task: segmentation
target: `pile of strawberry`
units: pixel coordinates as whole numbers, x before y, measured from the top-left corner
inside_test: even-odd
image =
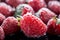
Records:
[[[0,3],[0,40],[4,40],[5,36],[8,35],[14,34],[18,31],[22,31],[27,37],[32,37],[33,38],[38,37],[36,38],[46,35],[46,33],[50,34],[51,35],[60,35],[60,1],[58,0],[1,0]]]

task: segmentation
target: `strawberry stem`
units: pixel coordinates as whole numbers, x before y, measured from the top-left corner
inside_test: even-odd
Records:
[[[16,18],[18,21],[18,26],[20,26],[20,21],[22,17],[23,19],[23,17],[19,15],[18,14]]]

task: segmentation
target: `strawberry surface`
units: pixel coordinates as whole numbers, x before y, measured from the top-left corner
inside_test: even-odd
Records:
[[[4,21],[6,17],[1,13],[0,14],[0,25],[1,25],[3,21]]]
[[[47,8],[42,8],[36,13],[36,17],[37,15],[43,22],[47,24],[48,21],[52,18],[58,15],[56,15],[56,14]]]
[[[34,10],[33,9],[30,5],[26,4],[21,4],[17,6],[15,16],[19,15],[23,15],[22,16],[28,12],[34,14]]]
[[[48,8],[54,12],[58,15],[60,14],[60,2],[56,1],[50,1],[48,4]]]
[[[18,24],[18,20],[16,18],[12,17],[7,17],[9,18],[6,18],[2,24],[3,25],[1,25],[4,30],[5,34],[8,35],[13,34],[19,30]]]
[[[50,20],[49,21],[47,25],[48,27],[48,32],[47,30],[48,34],[56,35],[60,35],[60,19],[56,18],[57,19],[54,18]]]
[[[4,34],[3,28],[0,26],[0,40],[4,40],[5,35]]]
[[[13,16],[14,15],[14,11],[15,9],[11,7],[12,6],[5,4],[7,3],[1,2],[0,5],[0,13],[1,13],[7,17],[9,16]]]
[[[20,4],[24,4],[25,2],[25,0],[5,0],[5,2],[13,7],[16,7]]]
[[[27,13],[27,15],[26,13],[20,21],[21,29],[27,37],[37,37],[44,36],[45,35],[47,30],[47,26],[42,22],[42,20],[33,15],[29,13]]]
[[[28,0],[28,3],[34,10],[36,13],[40,8],[44,7],[47,7],[45,1],[43,0]]]

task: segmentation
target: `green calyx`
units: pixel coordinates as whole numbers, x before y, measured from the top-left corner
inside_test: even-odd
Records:
[[[23,10],[20,11],[16,9],[14,17],[17,17],[17,15],[21,15],[22,11]]]
[[[16,17],[16,18],[18,21],[18,26],[20,26],[20,21],[21,17],[19,16]]]
[[[55,16],[55,17],[52,18],[57,21],[56,22],[57,25],[60,24],[60,19]]]
[[[60,19],[57,18],[57,22],[55,23],[60,24]]]
[[[23,11],[24,6],[22,6],[22,4],[18,6],[16,7],[18,8],[16,8],[14,17],[17,17],[17,15],[21,15],[22,13],[22,9]]]
[[[53,19],[57,21],[56,22],[57,25],[60,24],[60,19],[58,18],[56,17],[58,16],[53,17]]]

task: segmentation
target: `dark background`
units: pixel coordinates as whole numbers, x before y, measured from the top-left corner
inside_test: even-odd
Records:
[[[22,32],[17,32],[16,34],[7,36],[6,35],[5,40],[60,40],[60,36],[52,35],[50,35],[48,34],[42,37],[38,38],[29,38],[25,36]]]

